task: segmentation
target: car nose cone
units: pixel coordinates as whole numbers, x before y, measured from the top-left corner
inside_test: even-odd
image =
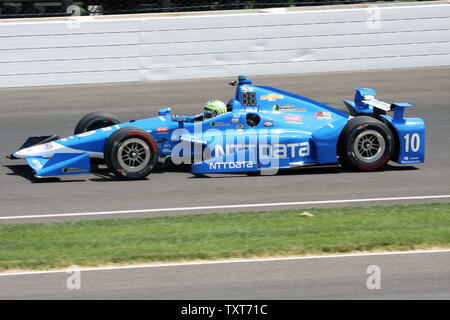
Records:
[[[51,143],[51,148],[48,148],[49,144],[42,144],[33,146],[23,149],[20,150],[12,154],[13,156],[17,158],[38,157],[42,157],[47,158],[52,156],[53,154],[62,149],[65,147],[56,143]]]

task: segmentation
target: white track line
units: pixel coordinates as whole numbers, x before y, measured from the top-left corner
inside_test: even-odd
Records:
[[[450,249],[444,249],[440,250],[425,250],[407,251],[385,252],[350,254],[324,255],[314,256],[287,257],[271,258],[239,259],[241,260],[223,260],[194,262],[174,263],[160,264],[138,265],[108,267],[80,268],[80,271],[86,272],[89,271],[108,271],[121,270],[144,269],[172,267],[195,266],[207,265],[224,264],[249,263],[268,262],[298,261],[303,260],[323,259],[340,258],[350,258],[378,256],[399,255],[422,254],[450,253]],[[67,268],[67,269],[44,271],[21,272],[13,273],[0,273],[0,277],[33,275],[48,274],[73,272],[72,269]]]
[[[337,200],[310,201],[294,202],[267,203],[251,204],[225,205],[188,207],[170,208],[145,209],[135,210],[110,211],[96,212],[74,213],[56,214],[34,215],[10,216],[0,217],[0,220],[27,219],[50,218],[65,217],[88,216],[111,215],[124,214],[147,213],[162,212],[185,211],[205,210],[247,208],[270,207],[288,206],[309,205],[332,204],[358,203],[371,202],[391,201],[414,200],[443,199],[450,198],[450,195],[433,195],[429,196],[420,196],[398,197],[374,198],[357,199]]]

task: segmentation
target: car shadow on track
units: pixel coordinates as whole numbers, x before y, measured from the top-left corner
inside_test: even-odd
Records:
[[[351,173],[359,174],[358,173],[366,174],[369,172],[359,172],[337,166],[322,166],[318,167],[307,167],[291,169],[280,170],[273,174],[262,174],[259,172],[249,173],[207,174],[193,175],[187,178],[191,179],[212,178],[218,179],[221,178],[226,178],[259,177],[269,175],[287,176],[294,175],[315,175]],[[86,176],[80,176],[81,179],[62,179],[57,177],[47,178],[36,178],[28,165],[3,165],[12,171],[6,175],[15,175],[20,176],[28,180],[32,183],[44,183],[67,182],[81,182],[86,181]],[[120,178],[111,173],[109,169],[103,166],[93,166],[91,174],[95,176],[94,178],[87,179],[94,182],[114,182],[121,181]],[[167,172],[174,172],[191,173],[191,166],[186,165],[165,169],[159,168],[152,172],[152,175],[157,174],[163,174]],[[370,173],[397,171],[404,171],[419,170],[419,168],[412,166],[404,166],[388,165],[382,170],[375,171]],[[149,179],[147,177],[144,181]]]
[[[93,167],[91,169],[91,173],[97,177],[88,180],[95,182],[111,182],[124,181],[118,177],[111,172],[104,164],[99,166]],[[191,169],[191,165],[183,165],[181,166],[173,166],[169,168],[164,168],[158,167],[154,170],[152,172],[148,177],[140,180],[141,181],[145,181],[151,179],[152,175],[163,174],[169,172],[175,172],[190,173]]]
[[[87,180],[95,182],[112,182],[123,181],[111,172],[106,166],[102,165],[92,165],[91,170],[91,175],[96,176],[92,178],[88,175],[72,176],[70,180],[67,176],[63,178],[61,177],[38,178],[33,174],[33,170],[26,164],[22,164],[20,165],[3,165],[3,167],[8,168],[11,172],[7,173],[7,175],[14,176],[20,176],[28,180],[32,183],[44,183],[67,182],[82,182]],[[171,168],[170,172],[190,172],[190,166],[181,166],[176,168]],[[160,168],[152,172],[152,175],[157,174],[162,174],[168,171]],[[73,177],[77,177],[79,179],[73,179]],[[141,180],[148,180],[148,178]]]
[[[397,171],[401,171],[420,170],[416,167],[412,166],[402,166],[388,165],[383,168],[384,169],[372,171],[359,171],[348,168],[345,168],[338,165],[324,165],[326,166],[305,167],[292,169],[280,170],[279,175],[287,175],[300,174],[305,175],[312,174],[310,175],[319,174],[330,174],[349,173],[362,174],[382,172]]]
[[[329,165],[327,166],[305,167],[301,168],[285,169],[279,170],[272,174],[262,173],[258,172],[229,174],[205,174],[195,175],[189,178],[229,178],[252,177],[277,176],[308,175],[340,174],[346,173],[363,174],[378,173],[382,172],[397,171],[404,171],[419,170],[419,168],[412,166],[402,166],[388,165],[381,170],[371,171],[372,172],[357,171],[341,167],[337,165]]]

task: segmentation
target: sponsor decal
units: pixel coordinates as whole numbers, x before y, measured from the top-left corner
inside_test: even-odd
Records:
[[[213,170],[220,169],[251,169],[254,165],[255,164],[251,161],[241,161],[237,162],[216,162],[210,163],[209,168]]]
[[[266,100],[271,102],[276,101],[280,99],[284,99],[284,96],[279,94],[269,94],[264,96],[263,97],[262,95],[260,99],[262,100]]]
[[[92,130],[94,131],[90,131],[82,133],[77,135],[77,137],[84,137],[92,135],[96,133],[96,130]]]
[[[331,112],[318,112],[316,113],[315,114],[315,119],[322,120],[332,120],[332,117]]]
[[[228,126],[230,125],[223,122],[211,122],[210,125],[212,127],[227,126]]]
[[[253,92],[254,90],[254,88],[253,87],[243,86],[242,87],[242,91],[245,92]]]
[[[284,116],[284,118],[286,121],[297,122],[302,122],[302,117],[300,116]]]
[[[236,129],[238,130],[242,130],[244,127],[242,126],[244,125],[240,123],[236,125]]]
[[[38,170],[42,169],[43,165],[36,159],[33,159],[32,161]]]
[[[255,107],[248,107],[243,110],[246,112],[256,112],[257,110],[257,108]]]
[[[404,156],[402,162],[400,163],[405,164],[414,164],[421,163],[420,158],[418,157],[413,156],[413,157],[408,156]]]
[[[273,127],[273,122],[271,121],[264,121],[264,126],[267,127]]]
[[[87,173],[88,171],[84,169],[72,168],[70,168],[64,167],[62,170],[63,173]]]
[[[273,111],[282,112],[306,112],[307,109],[306,108],[302,108],[296,107],[293,105],[281,105],[275,104],[273,107]]]
[[[225,151],[221,145],[216,145],[214,149],[214,157],[222,156],[238,152],[243,150],[250,149],[255,149],[259,148],[259,155],[262,157],[277,158],[282,159],[300,157],[305,157],[310,155],[310,146],[309,142],[303,142],[299,143],[277,144],[261,144],[257,145],[253,144],[226,144]]]
[[[422,162],[420,160],[408,161],[402,160],[402,162],[400,163],[405,164],[418,164]]]
[[[169,128],[167,127],[160,127],[158,128],[157,129],[157,133],[164,133],[169,131]]]
[[[187,122],[189,121],[189,117],[175,116],[177,117],[173,117],[171,118],[176,120],[174,121],[181,122]]]
[[[67,142],[69,138],[70,139],[74,139],[74,136],[68,136],[70,137],[60,139],[60,141],[65,142]]]
[[[239,118],[232,118],[231,122],[235,124],[239,123]]]
[[[180,141],[184,141],[193,143],[202,144],[206,145],[207,143],[206,141],[198,139],[198,138],[193,137],[189,137],[181,136],[180,139]]]
[[[49,150],[53,149],[54,147],[54,146],[53,142],[48,142],[50,143],[47,143],[43,145],[44,149]]]
[[[101,128],[102,131],[105,132],[111,131],[113,129],[110,127],[104,127],[106,128]]]

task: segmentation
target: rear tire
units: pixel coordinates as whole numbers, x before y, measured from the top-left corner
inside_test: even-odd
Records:
[[[102,112],[93,112],[84,116],[77,124],[74,131],[75,135],[86,132],[98,129],[115,125],[121,123],[119,119],[115,116],[111,114]]]
[[[395,149],[395,139],[390,129],[385,124],[378,120],[367,116],[359,116],[349,120],[346,126],[342,131],[339,142],[339,160],[342,166],[362,171],[371,171],[379,169],[385,166],[392,157]]]
[[[104,151],[104,159],[109,169],[120,178],[129,180],[142,179],[148,176],[154,170],[158,156],[158,150],[157,145],[153,137],[144,130],[136,127],[124,127],[114,132],[106,141]]]
[[[345,114],[349,115],[353,115],[347,106],[343,106],[339,105],[329,102],[319,102],[330,107]]]

